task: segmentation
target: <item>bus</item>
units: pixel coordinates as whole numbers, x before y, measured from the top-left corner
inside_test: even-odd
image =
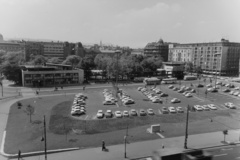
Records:
[[[185,81],[190,80],[197,80],[197,76],[192,76],[188,75],[190,76],[184,76],[184,79]]]
[[[177,78],[166,78],[168,79],[163,79],[162,82],[162,84],[172,84],[177,83]]]
[[[157,85],[161,83],[161,80],[155,77],[150,77],[152,78],[144,78],[143,83],[147,85]]]

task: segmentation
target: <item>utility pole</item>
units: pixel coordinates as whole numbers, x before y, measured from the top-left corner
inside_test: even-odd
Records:
[[[127,125],[126,134],[124,137],[124,158],[127,158],[126,147],[127,140],[128,132],[128,127]]]
[[[44,152],[45,150],[45,160],[47,160],[47,142],[46,131],[46,127],[45,114],[44,117],[44,141],[45,145],[44,150],[45,148]]]
[[[187,111],[186,124],[185,138],[184,147],[186,149],[187,149],[187,145],[188,131],[188,125],[189,111],[189,106],[188,104]]]

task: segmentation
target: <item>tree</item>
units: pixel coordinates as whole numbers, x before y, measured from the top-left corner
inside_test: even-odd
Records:
[[[63,61],[59,58],[57,57],[53,57],[47,60],[48,63],[58,64],[61,64],[62,62]]]
[[[224,141],[225,143],[225,138],[228,133],[228,130],[224,130],[223,133],[224,137]]]
[[[32,105],[28,105],[25,110],[25,111],[27,114],[28,116],[29,114],[30,120],[30,124],[32,121],[31,116],[32,116],[35,110],[35,109]]]
[[[185,71],[188,72],[192,73],[193,69],[193,63],[191,62],[186,62],[185,67]]]
[[[91,74],[91,70],[95,68],[94,57],[95,56],[89,55],[86,56],[80,61],[78,66],[83,69],[85,74],[84,73],[86,80],[88,80],[91,75],[89,74]]]
[[[46,63],[47,61],[47,59],[45,57],[41,55],[38,55],[34,57],[29,63],[29,64],[34,65],[42,65]]]
[[[74,55],[71,55],[67,57],[66,60],[63,61],[62,64],[70,65],[74,68],[78,65],[81,60],[82,59],[78,56]]]

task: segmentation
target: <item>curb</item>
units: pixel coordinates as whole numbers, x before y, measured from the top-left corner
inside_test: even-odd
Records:
[[[12,158],[18,158],[18,154],[8,154],[4,152],[5,136],[6,138],[6,131],[4,131],[3,134],[2,142],[1,145],[0,154],[7,158],[11,159]],[[47,150],[47,154],[49,154],[63,152],[77,150],[79,150],[79,147],[75,147],[77,148],[71,148],[61,149],[51,150]],[[35,152],[31,152],[23,153],[22,152],[21,157],[27,157],[40,155],[44,155],[46,153],[43,151],[37,151]]]
[[[0,98],[0,102],[2,100],[15,98],[24,97],[21,95],[15,95],[17,96],[4,97]]]

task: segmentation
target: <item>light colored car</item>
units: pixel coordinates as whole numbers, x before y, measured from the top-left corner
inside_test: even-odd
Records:
[[[115,116],[118,118],[122,118],[122,112],[120,111],[115,111]]]
[[[126,104],[124,105],[129,104],[134,104],[135,103],[134,100],[130,99],[126,99],[128,100],[123,100],[123,104]]]
[[[123,117],[129,117],[129,112],[126,110],[125,109],[122,113]]]
[[[168,107],[169,112],[172,113],[176,113],[176,109],[175,108],[171,106],[172,107]]]
[[[238,90],[239,90],[239,87],[236,87],[233,89]]]
[[[138,87],[138,89],[136,90],[141,91],[142,89],[142,87]]]
[[[175,88],[174,86],[173,91],[178,91],[179,90],[176,86]]]
[[[183,111],[182,107],[178,106],[177,108],[176,106],[176,111],[179,113],[184,113],[184,109]]]
[[[192,94],[190,93],[188,93],[184,96],[188,97],[192,97]]]
[[[197,91],[194,89],[192,89],[188,92],[195,93]]]
[[[104,114],[102,110],[98,110],[97,114],[97,118],[103,118],[104,116]]]
[[[154,115],[155,114],[153,110],[154,109],[149,108],[148,110],[147,108],[147,114],[150,115]]]
[[[174,87],[175,86],[171,85],[167,87],[170,89],[173,89]]]
[[[212,110],[217,110],[217,107],[213,104],[209,104],[208,107]]]
[[[202,106],[203,110],[208,111],[210,111],[210,109],[208,105],[204,105]]]
[[[105,100],[104,102],[103,100],[103,105],[115,105],[115,102],[110,100]]]
[[[207,84],[206,87],[210,88],[211,86],[212,88],[212,84]]]
[[[171,100],[171,103],[180,103],[182,101],[178,100],[180,99],[174,98]]]
[[[198,105],[194,105],[194,109],[197,111],[203,111],[203,110],[202,106]]]
[[[158,94],[162,93],[162,91],[160,90],[155,90],[155,93]]]
[[[161,99],[157,98],[151,100],[153,101],[151,102],[156,103],[161,103],[163,101]]]
[[[239,94],[238,90],[237,92],[234,92],[233,94],[234,96],[238,96]]]
[[[230,95],[233,95],[234,93],[234,91],[229,92]]]
[[[80,109],[72,109],[71,111],[71,115],[79,115],[81,113]]]
[[[228,102],[224,104],[226,105],[225,106],[228,108],[232,109],[236,109],[236,107],[233,103],[229,102]]]

